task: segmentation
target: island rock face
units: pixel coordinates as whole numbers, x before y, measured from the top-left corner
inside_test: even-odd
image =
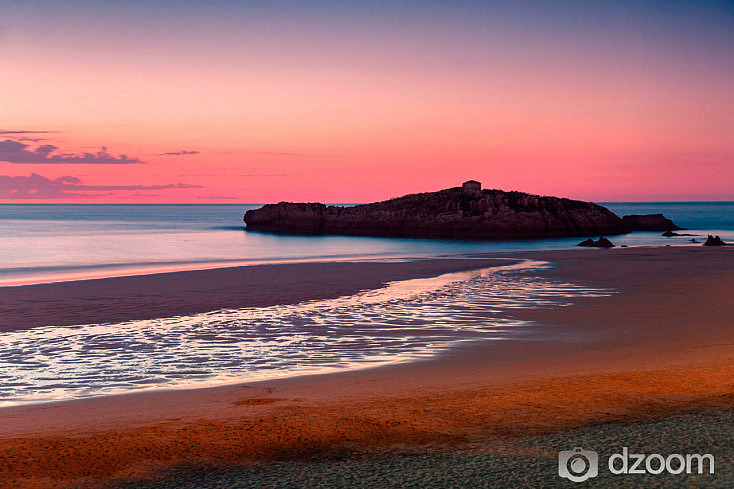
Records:
[[[553,197],[544,197],[518,192],[506,192],[499,190],[481,190],[480,183],[471,181],[463,186],[436,192],[413,194],[381,202],[352,206],[329,206],[319,203],[292,203],[282,202],[246,212],[244,219],[248,229],[284,233],[309,234],[339,234],[346,235],[503,240],[618,234],[629,231],[621,219],[604,207],[592,203]]]
[[[624,215],[623,220],[624,224],[632,231],[667,231],[680,230],[683,229],[674,224],[672,220],[665,218],[663,214],[648,214],[644,215]]]

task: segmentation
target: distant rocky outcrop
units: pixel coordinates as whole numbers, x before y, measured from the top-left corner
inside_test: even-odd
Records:
[[[724,246],[728,244],[722,240],[718,235],[716,236],[708,235],[707,239],[703,246]]]
[[[663,214],[647,214],[645,215],[625,215],[622,219],[624,224],[632,231],[673,231],[683,229],[674,224],[672,220],[665,218]]]
[[[592,203],[560,198],[497,190],[482,190],[480,182],[470,181],[463,186],[434,192],[413,194],[377,203],[349,206],[336,206],[317,203],[292,203],[282,202],[247,211],[244,218],[248,230],[304,234],[343,234],[350,235],[501,240],[620,234],[629,231],[621,219],[604,207]]]
[[[699,235],[687,233],[678,233],[671,231],[666,231],[661,234],[661,236],[665,237],[669,237],[690,236],[697,236]]]
[[[610,248],[615,246],[611,241],[604,237],[601,237],[596,241],[590,238],[581,242],[576,246],[589,247]]]

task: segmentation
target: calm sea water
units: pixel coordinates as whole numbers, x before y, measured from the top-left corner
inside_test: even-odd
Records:
[[[221,310],[200,314],[107,324],[84,324],[62,327],[50,325],[26,330],[0,332],[0,405],[80,398],[150,389],[189,387],[352,369],[422,359],[471,342],[542,338],[547,341],[579,341],[577,332],[563,332],[510,318],[506,312],[512,308],[561,307],[571,304],[577,297],[604,296],[615,292],[550,280],[538,272],[550,264],[534,261],[511,265],[498,258],[496,267],[429,278],[394,282],[381,289],[333,299],[282,306]],[[284,236],[244,231],[242,212],[254,206],[230,205],[0,205],[0,284],[15,284],[249,263],[353,259],[396,259],[500,251],[572,248],[580,238],[511,242],[478,242],[325,236]],[[643,203],[607,205],[618,214],[662,212],[695,234],[717,233],[734,242],[734,203]],[[634,233],[612,238],[619,245],[689,245],[689,237],[663,238],[659,233]]]
[[[237,264],[323,260],[393,258],[470,254],[483,252],[571,248],[578,242],[578,238],[507,242],[479,242],[331,236],[285,236],[245,231],[242,219],[244,211],[259,205],[0,205],[0,285],[8,285],[209,267]],[[715,233],[734,241],[734,203],[710,202],[706,203],[628,203],[604,204],[618,214],[662,212],[681,226],[702,234]],[[615,243],[631,245],[662,244],[686,245],[689,238],[661,238],[658,233],[635,233],[614,238]]]

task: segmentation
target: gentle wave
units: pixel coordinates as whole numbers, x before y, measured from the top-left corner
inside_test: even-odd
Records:
[[[506,309],[564,306],[574,297],[605,296],[614,291],[589,288],[542,278],[533,272],[549,266],[545,262],[526,261],[519,264],[442,275],[437,277],[393,282],[382,288],[329,300],[312,301],[291,305],[223,310],[196,315],[108,324],[50,327],[0,333],[0,403],[4,405],[79,398],[155,388],[193,387],[378,366],[430,357],[463,342],[497,340],[530,334],[528,323],[505,317]]]

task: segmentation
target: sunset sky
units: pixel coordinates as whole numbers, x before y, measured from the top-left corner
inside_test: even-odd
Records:
[[[313,1],[24,1],[4,0],[0,29],[0,202],[85,203],[260,203],[284,200],[362,202],[454,186],[471,177],[485,186],[598,201],[734,200],[734,2],[572,1]]]

